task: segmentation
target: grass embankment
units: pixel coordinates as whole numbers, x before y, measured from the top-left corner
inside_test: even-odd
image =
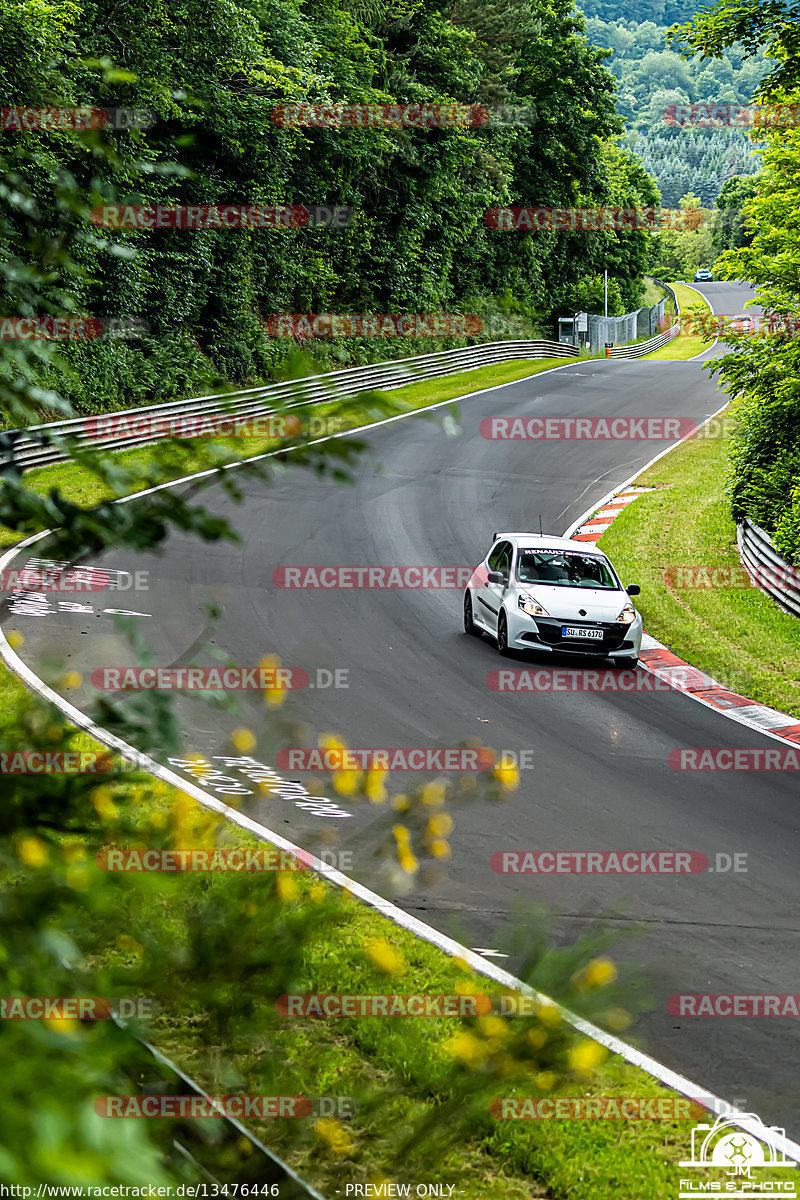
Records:
[[[441,1161],[426,1163],[425,1181],[455,1180],[463,1200],[495,1200],[539,1196],[579,1200],[608,1200],[619,1195],[620,1181],[629,1200],[672,1200],[677,1179],[675,1163],[686,1154],[692,1121],[494,1121],[486,1111],[457,1150],[443,1152]],[[322,1143],[310,1129],[304,1145],[287,1145],[285,1153],[310,1181],[322,1188],[341,1189],[342,1182],[381,1178],[382,1148],[388,1132],[422,1119],[428,1124],[442,1111],[447,1099],[431,1085],[448,1054],[446,1043],[458,1028],[453,1021],[431,1018],[416,1045],[416,1059],[411,1070],[392,1020],[297,1021],[279,1034],[279,1050],[306,1095],[344,1095],[358,1093],[365,1079],[379,1083],[389,1100],[347,1123],[347,1147]],[[464,967],[350,897],[343,897],[343,934],[333,942],[326,936],[309,945],[303,971],[313,991],[359,993],[389,990],[403,994],[451,992],[469,974]],[[199,1021],[173,1017],[161,1019],[152,1039],[184,1069],[213,1091],[257,1091],[256,1055],[221,1044],[214,1049],[218,1070],[210,1074],[208,1044],[198,1035]],[[673,1095],[642,1072],[614,1057],[549,1092],[566,1096],[605,1095],[656,1096]],[[554,362],[511,363],[404,389],[402,399],[420,406],[544,370]],[[30,479],[42,492],[57,484],[75,501],[86,504],[102,498],[90,474],[71,464],[44,469]],[[148,823],[163,825],[163,810],[175,803],[177,792],[146,778],[134,801],[143,834],[133,841],[145,845]],[[404,961],[403,970],[388,983],[379,979],[365,949],[370,939],[389,943]],[[22,684],[4,669],[0,673],[0,711],[10,713],[26,697]],[[218,838],[223,845],[256,846],[256,839],[227,824]],[[258,1130],[279,1152],[287,1136],[279,1121]],[[136,912],[141,921],[169,917],[157,894],[150,901],[155,912]],[[104,947],[86,944],[83,953],[102,964]],[[473,976],[474,991],[495,992],[495,985]],[[88,736],[80,734],[75,748],[100,749]],[[498,1082],[497,1095],[518,1095],[519,1089]],[[126,454],[147,461],[147,449]],[[296,883],[301,892],[311,884],[302,876]],[[241,446],[240,453],[253,453],[264,447]],[[214,886],[225,887],[225,876],[216,878]],[[183,474],[192,469],[190,459],[185,460]],[[167,998],[166,1011],[175,1013]]]
[[[682,329],[680,333],[663,347],[642,358],[666,360],[689,359],[700,353],[712,344],[708,340],[693,334],[687,334]],[[705,311],[711,311],[711,307],[699,291],[684,284],[675,283],[671,285],[677,296],[681,311],[681,320],[686,317],[689,306],[703,304]]]
[[[185,988],[176,1006],[173,979],[162,997],[155,988],[148,991],[162,1012],[146,1036],[211,1094],[262,1094],[261,1054],[272,1053],[286,1066],[277,1090],[284,1095],[371,1096],[365,1108],[344,1123],[320,1132],[313,1121],[246,1121],[252,1130],[325,1194],[341,1193],[343,1183],[386,1179],[385,1146],[398,1130],[422,1124],[426,1129],[447,1118],[448,1093],[436,1087],[452,1054],[447,1045],[462,1026],[458,1020],[432,1017],[416,1023],[410,1043],[398,1030],[396,1019],[292,1020],[276,1031],[271,1020],[262,1044],[232,1047],[209,1033],[199,1004]],[[426,1157],[424,1169],[411,1165],[405,1178],[395,1169],[395,1181],[454,1182],[463,1200],[523,1200],[532,1196],[564,1200],[613,1200],[623,1179],[628,1200],[673,1200],[678,1160],[685,1156],[694,1120],[494,1120],[486,1101],[461,1142]],[[503,990],[345,893],[339,901],[338,936],[332,939],[329,923],[306,946],[299,989],[317,993],[433,995],[462,991],[495,994]],[[616,1056],[611,1056],[554,1086],[509,1084],[498,1074],[493,1097],[564,1096],[668,1097],[676,1094]],[[107,838],[110,845],[147,848],[149,829],[162,826],[179,799],[178,791],[145,776],[114,784],[116,805],[136,810],[136,830]],[[180,894],[180,877],[171,876],[168,894],[137,892],[129,933],[167,920]],[[98,931],[81,942],[81,953],[100,970],[119,954]],[[265,845],[239,827],[222,821],[212,842],[215,846],[245,848]],[[376,969],[368,944],[388,944],[403,965],[390,976]],[[9,707],[25,699],[23,686],[4,669],[0,674],[0,699]],[[310,888],[320,888],[312,875],[291,876],[297,902],[307,901]],[[559,1029],[552,1009],[547,1018],[527,1017],[532,1031]],[[209,876],[209,886],[220,889],[240,883],[241,877]],[[74,748],[101,749],[89,736],[80,735]],[[182,821],[194,822],[182,800]],[[258,896],[259,876],[253,877],[253,897]],[[134,787],[136,795],[127,802],[121,796]]]
[[[643,590],[637,601],[646,629],[685,660],[723,680],[729,679],[732,687],[756,701],[800,717],[800,646],[797,635],[797,619],[783,612],[756,588],[706,586],[718,570],[717,581],[741,581],[745,576],[736,546],[736,529],[728,511],[723,489],[727,466],[727,437],[704,437],[701,433],[673,451],[637,478],[635,485],[657,489],[640,496],[617,517],[599,543],[626,577],[641,584]],[[672,579],[678,567],[709,570],[694,581],[703,586],[676,586]],[[722,421],[711,427],[723,431]]]

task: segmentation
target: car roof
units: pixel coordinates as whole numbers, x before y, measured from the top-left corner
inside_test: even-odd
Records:
[[[568,550],[605,557],[599,549],[587,543],[552,535],[527,532],[502,532],[497,534],[495,542],[502,539],[514,541],[520,549],[535,549],[561,551]]]

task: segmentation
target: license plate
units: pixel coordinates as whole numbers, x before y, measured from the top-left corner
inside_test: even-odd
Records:
[[[583,639],[602,640],[604,632],[602,629],[596,629],[566,626],[562,626],[562,638],[576,638]]]

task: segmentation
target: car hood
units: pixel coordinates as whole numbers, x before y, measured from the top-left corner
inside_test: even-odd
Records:
[[[537,584],[518,589],[523,593],[533,596],[537,602],[541,604],[551,616],[558,619],[614,622],[626,603],[631,602],[630,598],[625,591],[613,591],[558,587]],[[585,617],[580,614],[581,608],[585,613]]]

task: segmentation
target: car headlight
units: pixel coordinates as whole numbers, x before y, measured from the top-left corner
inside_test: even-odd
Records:
[[[616,623],[629,624],[633,623],[636,618],[636,611],[632,604],[626,603],[622,610],[616,619]]]
[[[522,594],[519,598],[519,607],[530,616],[541,616],[545,617],[549,616],[547,610],[537,602],[533,596]]]

